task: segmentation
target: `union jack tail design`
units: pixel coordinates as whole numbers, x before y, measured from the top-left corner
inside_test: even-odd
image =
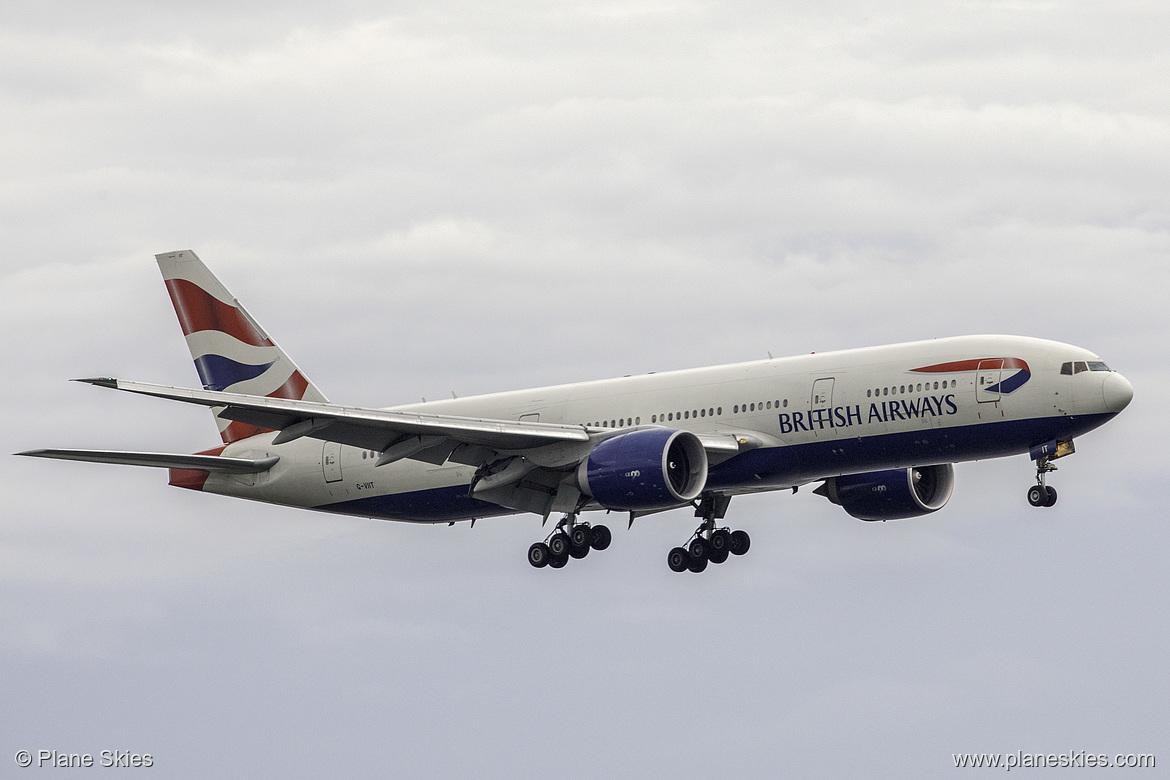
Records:
[[[326,398],[250,315],[240,303],[190,250],[155,255],[204,389],[288,399],[326,402]],[[264,428],[218,418],[221,407],[213,409],[223,442],[227,444],[268,431]]]

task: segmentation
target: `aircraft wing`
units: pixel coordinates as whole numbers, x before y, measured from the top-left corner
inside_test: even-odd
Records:
[[[577,425],[514,421],[365,408],[312,401],[159,385],[106,378],[76,379],[89,384],[210,407],[219,417],[277,431],[273,443],[280,444],[303,436],[377,451],[379,467],[406,457],[440,465],[449,461],[478,467],[470,492],[472,496],[518,510],[548,515],[552,511],[574,511],[582,501],[572,471],[602,439],[627,433],[632,429],[596,430]],[[200,456],[153,456],[149,453],[98,453],[94,451],[45,451],[25,454],[81,460],[210,468],[203,461],[178,463],[176,459]],[[713,463],[763,444],[756,434],[729,432],[705,433],[697,437]],[[270,467],[269,458],[259,462],[242,459],[237,468]],[[215,464],[225,463],[224,458],[208,457]]]
[[[279,456],[257,459],[164,453],[100,450],[60,449],[36,449],[16,454],[23,456],[90,462],[169,468],[201,469],[206,471],[230,473],[256,473],[268,470],[279,461]]]
[[[478,465],[497,453],[531,449],[554,444],[589,444],[591,435],[583,426],[476,418],[374,409],[317,402],[167,386],[105,378],[75,380],[95,385],[210,407],[221,417],[279,431],[273,442],[279,444],[304,436],[383,452],[379,465],[406,457],[440,463],[448,459]]]

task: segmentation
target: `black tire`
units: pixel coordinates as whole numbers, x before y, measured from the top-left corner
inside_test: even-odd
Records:
[[[574,548],[588,548],[591,540],[591,528],[583,525],[575,525],[568,534],[571,546]]]
[[[587,543],[584,547],[569,546],[569,556],[575,559],[581,559],[587,556],[590,551],[590,547]]]
[[[612,535],[609,528],[603,525],[599,525],[592,528],[590,544],[594,550],[602,551],[609,547],[612,539]]]
[[[542,568],[548,565],[551,558],[551,554],[547,545],[542,542],[532,544],[528,551],[528,561],[533,567]]]
[[[697,537],[689,543],[687,550],[690,556],[693,559],[706,561],[709,553],[710,548],[706,539],[701,537]]]
[[[731,533],[726,529],[718,529],[713,532],[709,540],[709,546],[712,553],[719,552],[730,552],[731,542]],[[714,555],[711,555],[712,561],[715,562]]]
[[[571,546],[569,539],[565,534],[558,532],[551,537],[547,543],[551,553],[554,558],[567,558]]]
[[[1044,505],[1046,507],[1051,507],[1055,505],[1058,497],[1056,489],[1050,486],[1046,486],[1046,495],[1047,493],[1046,501]]]
[[[743,555],[747,553],[750,548],[750,536],[744,530],[737,530],[731,533],[731,552],[736,555]]]
[[[725,548],[720,550],[713,549],[708,552],[708,558],[712,564],[723,564],[728,558],[730,554],[729,549]]]
[[[564,567],[567,563],[568,557],[562,557],[550,556],[548,564],[550,568],[558,569]]]
[[[708,559],[705,557],[699,558],[689,557],[688,564],[688,569],[692,572],[699,573],[705,570],[708,564]]]
[[[1043,507],[1047,505],[1048,497],[1047,491],[1045,487],[1040,485],[1033,485],[1028,491],[1027,496],[1029,504],[1034,507]]]
[[[682,572],[687,571],[690,557],[688,551],[681,547],[676,547],[671,550],[668,555],[668,565],[671,570],[675,572]]]

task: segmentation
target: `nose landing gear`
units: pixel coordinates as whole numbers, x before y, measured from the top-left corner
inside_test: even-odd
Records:
[[[1037,484],[1029,488],[1027,495],[1029,504],[1034,507],[1051,507],[1057,502],[1057,492],[1055,488],[1046,485],[1046,475],[1050,472],[1057,470],[1056,466],[1051,462],[1052,458],[1042,458],[1037,461]]]
[[[612,539],[611,531],[604,525],[592,526],[587,523],[579,523],[575,514],[567,514],[557,524],[553,531],[545,541],[535,543],[528,549],[528,561],[533,567],[540,568],[547,566],[554,568],[561,568],[566,565],[569,558],[580,559],[585,557],[591,549],[600,551],[608,548]]]

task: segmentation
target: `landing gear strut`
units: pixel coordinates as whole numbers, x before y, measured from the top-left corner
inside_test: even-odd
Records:
[[[592,550],[604,550],[610,545],[612,538],[610,530],[604,525],[592,526],[588,523],[578,522],[576,513],[565,515],[557,524],[553,531],[545,541],[535,543],[528,549],[528,560],[531,565],[537,568],[549,567],[558,568],[565,566],[569,558],[582,559]]]
[[[697,573],[706,569],[708,563],[722,564],[731,555],[744,555],[750,547],[750,538],[746,532],[741,530],[731,531],[728,527],[717,528],[715,520],[724,519],[730,500],[730,496],[712,495],[703,495],[696,509],[696,516],[701,518],[702,522],[686,545],[673,548],[668,555],[668,567],[675,572],[691,571]]]
[[[1057,492],[1055,488],[1046,485],[1046,475],[1050,472],[1057,470],[1056,466],[1051,462],[1052,458],[1045,457],[1037,460],[1037,484],[1029,488],[1027,495],[1029,503],[1034,507],[1051,507],[1057,502]]]

